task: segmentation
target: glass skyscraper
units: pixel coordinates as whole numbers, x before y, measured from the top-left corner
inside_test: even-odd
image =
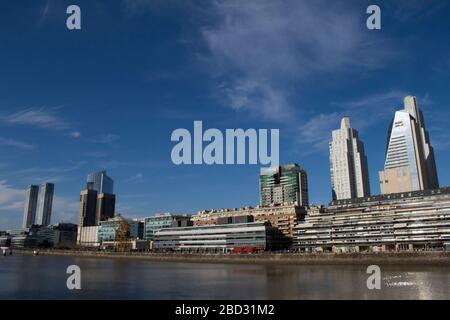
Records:
[[[25,229],[30,227],[35,224],[37,208],[38,200],[39,186],[34,185],[30,185],[27,189],[26,194],[24,210],[23,223],[22,227]]]
[[[98,194],[113,194],[114,192],[114,184],[113,179],[108,176],[107,177],[106,171],[98,171],[100,172],[95,172],[88,175],[87,179],[88,189],[96,190]]]
[[[51,220],[52,208],[54,192],[54,183],[45,183],[41,185],[39,196],[39,200],[38,217],[37,224],[44,226],[50,225]]]
[[[307,176],[306,171],[302,169],[296,164],[288,164],[286,165],[261,169],[260,180],[260,204],[263,206],[268,206],[272,204],[291,204],[295,203],[300,206],[309,206]]]
[[[418,106],[416,98],[408,95],[404,100],[404,109],[396,112],[388,132],[388,139],[384,171],[379,172],[381,194],[385,194],[405,192],[438,188],[439,186],[433,148],[430,143],[429,135],[425,128],[424,118],[422,113]]]

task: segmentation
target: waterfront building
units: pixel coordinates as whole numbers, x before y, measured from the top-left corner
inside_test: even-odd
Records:
[[[111,194],[101,193],[97,195],[96,216],[96,221],[98,222],[106,220],[114,217],[115,213],[115,204],[116,198],[114,194]]]
[[[324,211],[311,213],[295,227],[293,247],[298,251],[315,252],[327,251],[331,252],[392,251],[407,250],[411,251],[420,250],[450,250],[450,187],[438,189],[376,196],[331,202],[329,207]]]
[[[99,221],[98,222],[97,207],[97,191],[91,189],[87,189],[80,192],[80,200],[79,215],[78,226],[81,227],[97,226]]]
[[[306,213],[306,209],[307,208],[295,205],[274,205],[266,207],[259,206],[255,208],[251,207],[246,207],[239,209],[235,208],[231,209],[213,210],[205,210],[193,215],[191,219],[194,225],[195,226],[214,225],[220,223],[220,219],[224,218],[248,216],[253,216],[255,222],[269,222],[274,227],[278,229],[289,239],[293,237],[293,230],[298,221],[302,221]]]
[[[341,121],[341,128],[332,132],[332,140],[329,144],[330,162],[330,168],[332,191],[332,196],[333,200],[349,199],[354,198],[366,197],[370,195],[370,189],[367,159],[365,154],[363,141],[359,140],[358,131],[350,127],[350,118],[344,117]]]
[[[302,169],[296,164],[288,164],[286,165],[261,169],[260,178],[260,202],[261,206],[269,206],[275,204],[295,204],[301,206],[308,206],[309,202],[308,195],[308,187],[306,171]]]
[[[132,220],[128,220],[123,217],[119,214],[114,217],[108,219],[104,221],[100,221],[100,227],[98,233],[98,239],[99,243],[107,242],[112,241],[117,241],[134,240],[139,239],[139,221]]]
[[[429,135],[425,128],[424,118],[422,112],[419,108],[415,97],[408,96],[404,100],[404,109],[396,112],[388,132],[388,139],[384,171],[379,172],[381,194],[397,193],[421,190],[434,189],[439,187],[438,179],[433,148],[430,143]]]
[[[152,216],[144,218],[144,239],[152,241],[155,233],[159,230],[165,228],[177,227],[188,226],[192,226],[191,217],[187,215],[176,215],[168,213],[162,213],[164,214],[159,214]]]
[[[85,247],[98,247],[100,244],[98,240],[98,235],[100,227],[101,226],[78,226],[77,239],[77,245]]]
[[[53,201],[54,191],[54,183],[45,183],[40,186],[39,198],[38,217],[37,224],[44,226],[50,225],[51,219]]]
[[[236,252],[245,251],[249,252],[281,249],[285,247],[287,243],[281,233],[267,222],[253,222],[249,223],[225,224],[185,227],[167,228],[157,231],[154,237],[153,250],[158,251],[175,251],[198,252]]]
[[[106,172],[107,171],[98,171],[100,172],[95,172],[88,175],[87,180],[88,189],[96,190],[98,194],[114,194],[114,183],[113,179],[108,176]]]
[[[28,228],[32,225],[35,224],[37,208],[38,200],[39,188],[40,187],[35,185],[31,185],[27,188],[26,193],[24,211],[23,221],[22,228]]]

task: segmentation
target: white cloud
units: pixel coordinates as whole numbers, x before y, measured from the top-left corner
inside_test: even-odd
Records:
[[[343,71],[343,72],[372,69],[382,66],[390,51],[389,45],[384,43],[381,51],[376,40],[368,41],[360,20],[360,12],[342,3],[332,4],[328,1],[301,1],[297,0],[277,1],[231,1],[213,1],[211,16],[214,17],[212,25],[202,28],[202,35],[210,55],[205,58],[214,74],[222,84],[218,88],[227,100],[227,104],[234,109],[245,110],[269,119],[280,119],[280,115],[290,116],[293,107],[289,102],[288,98],[291,93],[302,94],[302,82],[311,77]]]
[[[31,108],[20,111],[7,115],[0,116],[0,121],[8,124],[19,125],[25,125],[39,128],[55,130],[64,130],[70,127],[68,123],[62,118],[53,111],[48,110],[44,108]]]
[[[141,173],[138,173],[138,174],[131,176],[128,180],[128,181],[135,182],[139,182],[143,181],[144,177],[145,176]]]
[[[0,145],[13,147],[16,148],[23,150],[32,150],[36,147],[34,145],[19,141],[11,139],[0,137]]]
[[[23,203],[25,195],[25,191],[15,188],[8,184],[6,180],[0,180],[0,211],[10,210],[15,211],[19,209],[23,208]]]
[[[96,137],[92,140],[95,143],[104,144],[108,144],[116,141],[120,139],[120,136],[116,134],[112,134],[111,133],[107,134],[103,134]]]
[[[81,133],[77,131],[73,131],[75,132],[71,132],[69,135],[73,138],[79,138],[81,137]]]

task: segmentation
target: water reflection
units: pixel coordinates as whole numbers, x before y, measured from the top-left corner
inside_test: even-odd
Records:
[[[382,276],[382,290],[368,290],[366,286],[367,276],[365,266],[348,266],[334,265],[318,266],[310,265],[300,266],[225,264],[206,264],[154,262],[137,260],[81,258],[77,257],[12,256],[0,258],[0,298],[7,299],[197,299],[359,299],[450,299],[450,272],[447,266],[381,266]],[[66,287],[67,274],[65,269],[72,264],[79,265],[82,271],[82,291],[69,291]]]

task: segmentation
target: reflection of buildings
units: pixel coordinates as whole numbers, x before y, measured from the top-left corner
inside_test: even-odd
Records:
[[[38,200],[39,188],[40,187],[35,185],[31,185],[27,188],[26,195],[23,220],[22,228],[28,228],[33,225],[35,224],[37,208]]]
[[[385,194],[434,189],[439,187],[433,148],[432,148],[428,134],[425,128],[424,119],[423,115],[417,104],[416,98],[408,96],[404,101],[404,110],[397,111],[389,129],[385,164],[384,171],[379,172],[381,193]]]
[[[363,144],[359,139],[357,131],[350,127],[350,118],[344,117],[341,122],[341,128],[332,132],[332,140],[329,145],[330,151],[330,168],[333,200],[349,199],[369,196],[370,192],[368,166]]]
[[[294,247],[301,251],[333,251],[337,252],[358,251],[414,250],[443,249],[450,250],[450,188],[442,188],[442,189],[385,195],[350,200],[332,201],[326,212],[310,214],[300,223],[295,227]]]

